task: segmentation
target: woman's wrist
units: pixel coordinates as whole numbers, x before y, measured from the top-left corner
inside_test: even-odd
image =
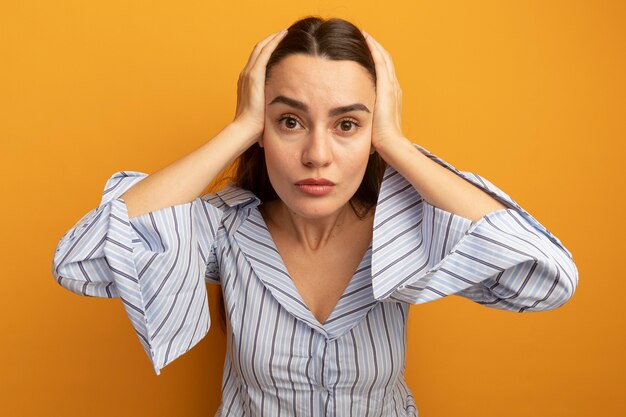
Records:
[[[242,153],[256,142],[258,142],[264,131],[258,127],[245,122],[245,120],[235,119],[226,126],[217,136],[227,136],[229,140],[240,144],[238,155]]]
[[[403,136],[399,136],[394,138],[389,138],[379,141],[374,147],[377,153],[390,165],[395,166],[396,165],[395,161],[400,157],[404,156],[407,152],[411,153],[414,149],[413,143],[407,138]]]

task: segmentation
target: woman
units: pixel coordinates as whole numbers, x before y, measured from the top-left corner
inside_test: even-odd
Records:
[[[490,307],[519,312],[549,310],[563,305],[573,294],[579,277],[570,252],[547,230],[499,188],[477,174],[460,171],[422,147],[413,144],[401,133],[401,94],[390,55],[373,38],[342,19],[306,18],[257,44],[239,78],[237,111],[234,120],[208,143],[152,175],[122,170],[108,180],[100,205],[78,222],[59,242],[52,271],[61,286],[82,295],[120,298],[157,373],[204,338],[210,326],[205,281],[222,285],[228,345],[224,368],[222,402],[217,415],[335,415],[340,416],[417,415],[417,409],[404,378],[407,307],[456,294]],[[235,181],[220,192],[197,197],[218,174],[239,157]]]

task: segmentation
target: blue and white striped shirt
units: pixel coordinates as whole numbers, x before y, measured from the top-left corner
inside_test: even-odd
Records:
[[[386,169],[376,209],[372,242],[340,300],[325,323],[320,323],[306,306],[291,279],[258,209],[260,202],[251,192],[230,186],[217,193],[203,195],[190,202],[164,208],[129,219],[125,203],[119,196],[148,174],[132,171],[117,172],[107,181],[100,205],[85,215],[61,239],[55,251],[52,273],[59,284],[80,295],[113,298],[119,296],[156,373],[196,345],[209,332],[210,318],[205,283],[221,284],[227,316],[227,352],[223,374],[222,401],[216,416],[418,416],[418,410],[404,378],[406,350],[406,327],[409,305],[426,303],[455,293],[489,307],[518,312],[542,311],[557,308],[570,299],[578,283],[578,273],[571,254],[560,241],[505,193],[480,175],[460,171],[417,144],[423,154],[484,190],[508,207],[488,214],[476,222],[428,204],[394,168]]]

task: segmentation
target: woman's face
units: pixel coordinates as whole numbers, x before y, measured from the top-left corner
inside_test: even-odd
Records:
[[[371,149],[372,118],[375,101],[375,88],[367,70],[353,60],[332,61],[324,58],[301,54],[287,56],[272,68],[265,90],[266,103],[265,128],[261,144],[264,148],[269,179],[281,200],[294,213],[306,218],[321,218],[335,213],[346,205],[358,188],[363,178]]]

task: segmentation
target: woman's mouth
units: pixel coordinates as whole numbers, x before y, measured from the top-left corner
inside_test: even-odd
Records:
[[[309,178],[297,182],[295,185],[297,186],[299,190],[306,194],[314,196],[322,196],[327,194],[331,192],[336,184],[331,181],[323,178]]]

